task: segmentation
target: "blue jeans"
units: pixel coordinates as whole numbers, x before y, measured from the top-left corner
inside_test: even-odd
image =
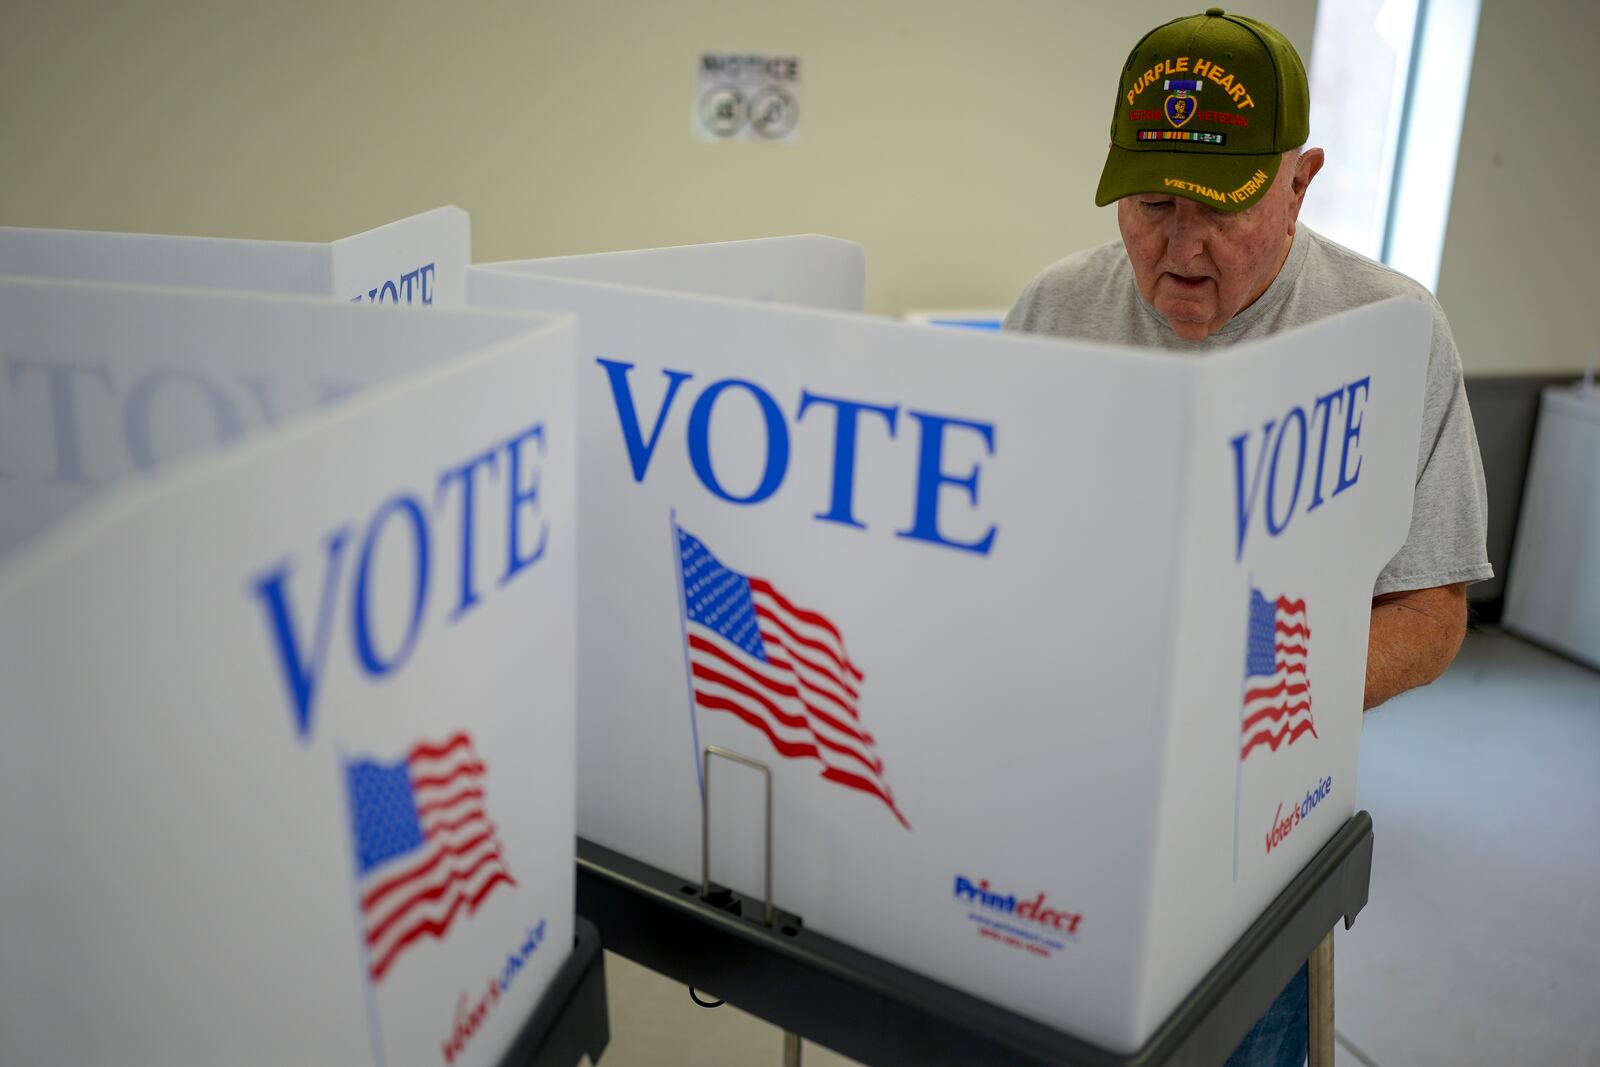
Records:
[[[1273,1003],[1247,1034],[1226,1062],[1225,1067],[1300,1067],[1307,1061],[1309,1042],[1308,1026],[1309,1016],[1307,986],[1307,967],[1303,965]]]

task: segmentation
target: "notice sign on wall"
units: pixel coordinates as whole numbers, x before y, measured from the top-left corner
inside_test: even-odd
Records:
[[[800,60],[795,56],[707,52],[699,58],[692,124],[697,136],[704,141],[746,140],[793,141],[796,136]]]

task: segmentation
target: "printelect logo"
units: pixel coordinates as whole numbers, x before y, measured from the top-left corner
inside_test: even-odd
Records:
[[[1083,918],[1082,914],[1045,906],[1046,893],[1040,892],[1032,899],[1021,900],[1014,894],[1004,894],[991,890],[989,881],[984,879],[975,883],[963,876],[956,876],[954,883],[954,896],[957,901],[1002,915],[1011,916],[1031,922],[1068,936],[1076,935]]]

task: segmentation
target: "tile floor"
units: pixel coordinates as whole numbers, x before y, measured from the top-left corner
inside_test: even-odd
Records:
[[[1343,1067],[1374,1063],[1380,1067],[1523,1067],[1600,1065],[1600,674],[1500,632],[1473,633],[1446,677],[1369,715],[1364,729],[1358,795],[1376,823],[1371,903],[1336,946],[1336,1024]]]
[[[1370,902],[1351,931],[1339,933],[1336,954],[1336,1063],[1343,1067],[1600,1067],[1600,674],[1493,629],[1470,635],[1457,661],[1438,684],[1405,695],[1367,718],[1357,792],[1376,823],[1376,850]],[[708,1067],[781,1064],[780,1032],[732,1007],[698,1009],[682,986],[616,956],[607,955],[613,1039],[601,1067]],[[802,1062],[809,1067],[836,1067],[854,1062],[807,1043]]]

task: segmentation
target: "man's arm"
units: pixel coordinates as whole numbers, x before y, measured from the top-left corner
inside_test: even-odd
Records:
[[[1365,686],[1365,708],[1370,710],[1402,692],[1435,681],[1455,657],[1466,632],[1466,582],[1443,586],[1383,594],[1373,598]]]

